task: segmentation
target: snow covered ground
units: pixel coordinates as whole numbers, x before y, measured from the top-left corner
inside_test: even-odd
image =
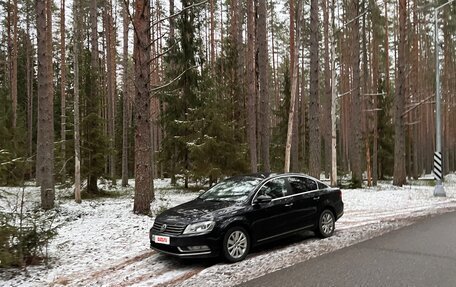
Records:
[[[354,190],[343,190],[343,198],[345,205],[345,214],[336,224],[336,231],[333,237],[322,240],[315,239],[311,233],[303,233],[277,243],[264,246],[256,249],[242,262],[234,264],[226,264],[218,260],[191,260],[185,261],[159,254],[149,249],[148,231],[153,222],[153,218],[145,216],[137,216],[132,213],[133,197],[133,188],[117,189],[120,196],[86,201],[79,205],[68,198],[70,190],[61,189],[57,191],[57,213],[56,224],[62,224],[55,239],[51,242],[48,250],[51,260],[49,266],[29,267],[24,271],[5,271],[0,274],[0,286],[7,286],[219,286],[233,286],[245,281],[262,275],[359,242],[410,224],[424,217],[449,211],[456,210],[456,175],[448,175],[445,184],[447,198],[437,198],[432,195],[433,186],[413,185],[398,188],[384,182],[377,187]],[[156,200],[151,208],[157,212],[195,198],[197,194],[171,188],[169,180],[155,180]],[[31,185],[25,188],[26,207],[30,208],[36,205],[39,199],[39,189]],[[9,209],[16,199],[10,195],[5,198],[0,198],[0,208]],[[0,188],[0,192],[18,193],[20,188]]]

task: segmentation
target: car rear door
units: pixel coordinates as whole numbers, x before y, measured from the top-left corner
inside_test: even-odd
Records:
[[[289,186],[294,199],[293,204],[293,228],[309,228],[315,224],[318,209],[319,195],[318,186],[316,181],[310,178],[302,176],[290,176],[288,179]]]
[[[262,195],[272,196],[272,202],[261,204],[255,204],[254,208],[251,214],[252,230],[254,236],[257,242],[264,241],[286,233],[290,231],[292,227],[290,219],[293,213],[293,198],[289,196],[285,178],[276,178],[264,183],[259,189],[253,201],[254,201],[257,196]]]

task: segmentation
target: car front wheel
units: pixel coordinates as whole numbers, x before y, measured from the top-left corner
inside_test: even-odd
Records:
[[[225,234],[223,242],[223,252],[224,256],[227,261],[232,263],[237,262],[243,260],[247,256],[250,246],[250,238],[248,232],[244,228],[240,227],[231,227]]]
[[[318,236],[322,238],[326,238],[332,236],[334,232],[335,226],[335,219],[334,215],[330,210],[326,209],[320,214],[317,231]]]

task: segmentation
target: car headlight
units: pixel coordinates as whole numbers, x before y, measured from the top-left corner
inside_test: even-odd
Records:
[[[187,225],[187,226],[184,231],[183,234],[194,234],[205,233],[209,232],[214,228],[215,224],[215,222],[213,221],[204,221],[206,222],[201,222]]]

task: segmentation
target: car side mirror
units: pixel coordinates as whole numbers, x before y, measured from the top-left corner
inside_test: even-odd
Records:
[[[197,192],[200,194],[204,193],[206,191],[203,189],[201,189]]]
[[[257,197],[254,201],[255,204],[263,204],[268,203],[272,201],[272,197],[271,197],[267,195],[261,195]]]

